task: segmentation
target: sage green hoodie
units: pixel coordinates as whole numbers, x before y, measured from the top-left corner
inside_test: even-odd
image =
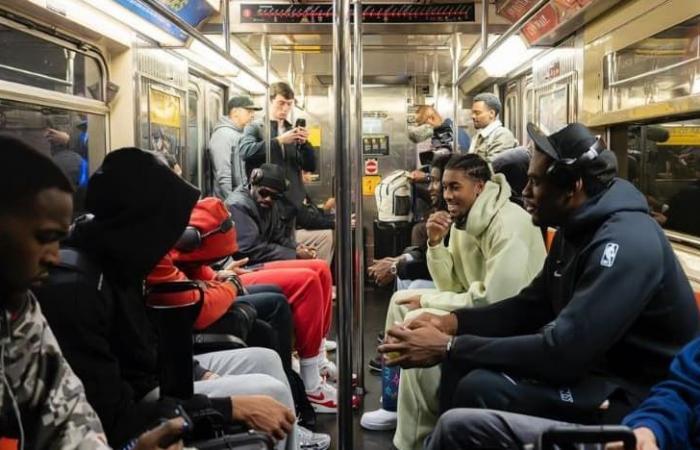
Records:
[[[441,243],[433,247],[428,246],[427,255],[428,267],[438,292],[421,295],[421,307],[451,311],[466,306],[484,306],[513,296],[530,283],[542,269],[546,253],[541,231],[532,224],[530,215],[523,209],[510,201],[511,190],[503,174],[495,174],[477,198],[468,215],[465,230],[452,225],[448,247]]]

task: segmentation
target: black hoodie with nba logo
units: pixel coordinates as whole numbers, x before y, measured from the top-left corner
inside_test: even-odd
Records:
[[[649,215],[646,199],[634,186],[625,180],[615,179],[609,187],[580,207],[558,232],[541,273],[516,296],[483,308],[462,309],[455,312],[458,319],[458,335],[448,356],[449,360],[470,367],[496,370],[558,386],[575,384],[592,375],[610,380],[610,387],[643,396],[650,386],[665,377],[673,355],[695,336],[698,328],[698,314],[692,289],[662,229]]]

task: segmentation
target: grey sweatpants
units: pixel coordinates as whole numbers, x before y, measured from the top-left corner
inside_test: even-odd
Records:
[[[290,388],[278,354],[272,350],[263,348],[244,348],[240,349],[202,354],[195,357],[202,367],[220,376],[215,379],[195,382],[194,389],[195,393],[206,395],[210,397],[227,397],[239,395],[267,395],[285,405],[294,413],[294,403]],[[277,450],[294,450],[298,448],[297,437],[298,430],[296,424],[294,430],[287,438],[276,445]],[[157,388],[146,396],[144,400],[154,400],[158,398]]]
[[[426,441],[425,450],[453,450],[458,449],[481,450],[493,449],[512,450],[522,450],[524,445],[535,444],[542,433],[553,426],[560,425],[570,425],[562,422],[530,416],[493,410],[460,408],[449,410],[440,417],[431,437]]]

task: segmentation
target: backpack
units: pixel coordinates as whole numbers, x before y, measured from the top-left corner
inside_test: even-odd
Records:
[[[382,179],[375,189],[375,198],[377,206],[378,218],[379,222],[408,222],[412,220],[412,187],[409,176],[409,172],[402,170],[398,170],[392,172]]]

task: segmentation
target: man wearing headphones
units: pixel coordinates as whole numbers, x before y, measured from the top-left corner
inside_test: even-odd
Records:
[[[644,197],[631,183],[615,177],[616,159],[603,142],[582,125],[574,123],[547,137],[531,123],[527,130],[536,147],[528,171],[528,183],[523,193],[525,206],[536,225],[560,227],[542,271],[520,294],[487,307],[461,309],[442,317],[426,313],[404,327],[393,327],[388,333],[392,342],[379,347],[381,352],[391,354],[389,363],[407,367],[429,366],[441,363],[440,408],[442,412],[455,407],[487,408],[528,414],[580,423],[617,423],[646,396],[650,386],[664,377],[673,354],[694,337],[699,323],[692,289],[663,231],[649,215]]]
[[[283,198],[288,183],[283,168],[275,164],[266,163],[251,172],[250,183],[236,189],[229,199],[229,208],[237,228],[239,248],[235,258],[249,258],[252,264],[256,264],[279,260],[312,259],[316,258],[316,248],[296,242],[294,234],[294,212]]]

